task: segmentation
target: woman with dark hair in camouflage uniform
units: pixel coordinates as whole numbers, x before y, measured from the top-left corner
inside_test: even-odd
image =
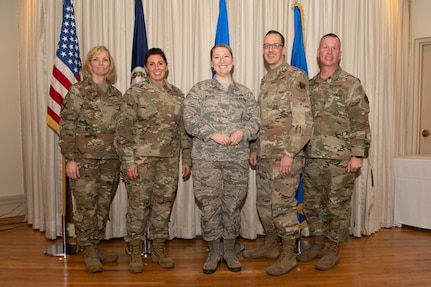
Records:
[[[129,243],[131,253],[129,267],[131,273],[143,273],[143,265],[141,254],[146,231],[148,226],[150,238],[153,242],[152,261],[164,268],[170,268],[174,266],[174,261],[165,253],[165,242],[169,237],[168,223],[174,201],[175,201],[179,175],[179,159],[182,149],[182,174],[184,178],[190,174],[191,166],[190,161],[191,139],[185,131],[183,121],[183,107],[184,95],[181,90],[167,82],[168,65],[164,52],[158,48],[152,48],[145,55],[145,68],[147,75],[146,80],[132,86],[125,94],[117,127],[115,144],[122,163],[122,171],[128,194],[129,202],[127,217],[127,228],[128,234],[124,240]]]
[[[194,194],[202,209],[201,225],[203,239],[208,241],[210,254],[203,267],[203,272],[207,274],[214,273],[220,261],[219,247],[221,238],[224,246],[223,261],[227,264],[229,271],[236,272],[241,271],[241,264],[236,257],[234,251],[235,240],[239,236],[240,226],[240,212],[248,190],[249,168],[249,141],[256,139],[260,124],[259,108],[251,91],[246,87],[234,81],[232,77],[233,67],[233,57],[231,48],[224,44],[218,44],[212,48],[210,54],[212,67],[215,72],[214,78],[197,83],[190,91],[185,100],[185,106],[184,117],[186,129],[193,137],[192,159],[194,168],[193,181]]]
[[[71,87],[63,102],[60,115],[61,115],[59,144],[66,161],[66,173],[70,180],[70,187],[75,200],[75,208],[73,216],[78,245],[85,250],[85,264],[88,272],[99,272],[103,270],[102,262],[116,262],[119,256],[107,252],[99,248],[98,244],[104,237],[111,204],[119,183],[120,162],[113,143],[116,123],[122,97],[121,92],[112,85],[118,80],[114,61],[108,49],[103,46],[96,46],[89,51],[85,60],[82,71],[84,79]]]

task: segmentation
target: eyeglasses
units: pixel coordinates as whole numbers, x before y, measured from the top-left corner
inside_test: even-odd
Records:
[[[263,47],[265,49],[270,49],[272,47],[273,49],[277,49],[282,47],[285,45],[278,43],[274,43],[272,44],[264,44]]]

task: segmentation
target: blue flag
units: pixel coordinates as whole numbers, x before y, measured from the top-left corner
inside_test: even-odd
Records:
[[[148,50],[147,38],[145,22],[143,8],[141,0],[135,0],[135,24],[134,28],[133,49],[132,53],[131,74],[131,84],[137,83],[142,81],[145,79],[144,58],[145,54]]]
[[[308,75],[308,69],[305,51],[302,22],[302,6],[299,4],[295,4],[294,9],[294,38],[292,50],[291,61],[291,65],[304,70]]]
[[[220,0],[219,3],[219,15],[217,25],[215,40],[215,45],[219,44],[223,44],[230,45],[229,35],[228,14],[227,15],[226,1],[224,0]],[[215,73],[213,70],[212,75],[214,78]]]
[[[230,45],[229,36],[228,13],[227,15],[226,1],[224,0],[220,0],[219,3],[219,15],[217,25],[216,35],[215,40],[215,44],[219,44],[224,43],[222,44]]]
[[[303,35],[302,18],[302,5],[298,4],[294,4],[294,38],[292,50],[291,61],[291,65],[304,70],[308,75],[308,68],[305,53],[305,48]],[[297,202],[298,216],[299,226],[301,229],[307,226],[306,218],[303,212],[303,194],[302,175],[301,173],[300,181],[296,195]]]

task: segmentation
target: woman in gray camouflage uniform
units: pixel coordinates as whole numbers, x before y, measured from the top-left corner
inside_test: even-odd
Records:
[[[190,91],[185,100],[185,106],[184,117],[186,129],[193,137],[192,159],[194,168],[193,177],[194,194],[202,209],[201,223],[203,239],[208,241],[210,254],[203,267],[203,273],[210,274],[215,272],[220,260],[219,251],[220,239],[223,239],[224,248],[223,261],[227,264],[229,271],[236,272],[241,271],[241,264],[236,257],[234,251],[235,239],[239,236],[240,226],[240,212],[248,190],[249,168],[249,141],[256,139],[260,124],[259,108],[251,91],[246,87],[234,81],[232,77],[233,67],[233,57],[231,48],[224,44],[218,44],[212,48],[210,53],[212,67],[215,72],[214,78],[197,83]]]
[[[75,208],[73,216],[78,245],[85,250],[85,264],[88,272],[99,272],[103,270],[102,262],[116,262],[119,256],[107,252],[99,248],[99,241],[104,238],[106,223],[108,219],[111,203],[117,189],[119,181],[120,162],[113,143],[116,123],[122,97],[121,92],[112,85],[118,80],[114,61],[108,49],[103,46],[96,46],[89,51],[85,60],[82,71],[84,79],[71,87],[63,102],[60,115],[61,116],[59,145],[66,161],[66,173],[70,180],[70,187],[75,200]]]

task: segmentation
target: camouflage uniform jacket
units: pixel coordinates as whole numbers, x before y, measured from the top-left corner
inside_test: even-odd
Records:
[[[279,158],[284,155],[291,157],[302,155],[304,147],[310,139],[312,128],[312,117],[308,86],[308,78],[305,72],[284,62],[283,64],[267,73],[263,78],[261,82],[261,89],[258,101],[260,107],[262,123],[260,133],[257,141],[251,145],[252,152],[257,152],[258,156],[264,158]]]
[[[184,107],[184,95],[181,90],[165,81],[164,85],[157,85],[147,78],[145,81],[135,84],[126,91],[119,118],[117,125],[115,145],[124,169],[127,169],[143,163],[146,157],[178,157],[182,149],[182,165],[191,165],[191,159],[190,157],[192,141],[185,131],[182,114]]]
[[[367,152],[370,144],[370,131],[368,119],[369,109],[369,102],[364,90],[359,80],[338,67],[335,73],[327,79],[322,79],[318,73],[310,82],[310,90],[313,116],[314,120],[314,128],[312,137],[306,151],[306,156],[310,158],[337,159],[350,159],[351,156],[367,156]]]
[[[190,91],[185,100],[185,105],[184,118],[187,132],[193,136],[193,141],[192,158],[202,160],[223,161],[248,160],[250,151],[249,148],[249,141],[256,138],[260,124],[259,110],[255,98],[250,89],[234,81],[227,90],[215,79],[210,79],[195,84]],[[243,134],[243,139],[238,145],[232,146],[222,146],[210,139],[216,133],[223,133],[229,136],[236,130],[241,130]]]
[[[63,102],[61,109],[61,114],[59,144],[66,161],[72,161],[78,158],[97,159],[119,159],[113,143],[117,118],[122,99],[121,91],[110,85],[105,93],[91,78],[87,78],[71,86]]]

